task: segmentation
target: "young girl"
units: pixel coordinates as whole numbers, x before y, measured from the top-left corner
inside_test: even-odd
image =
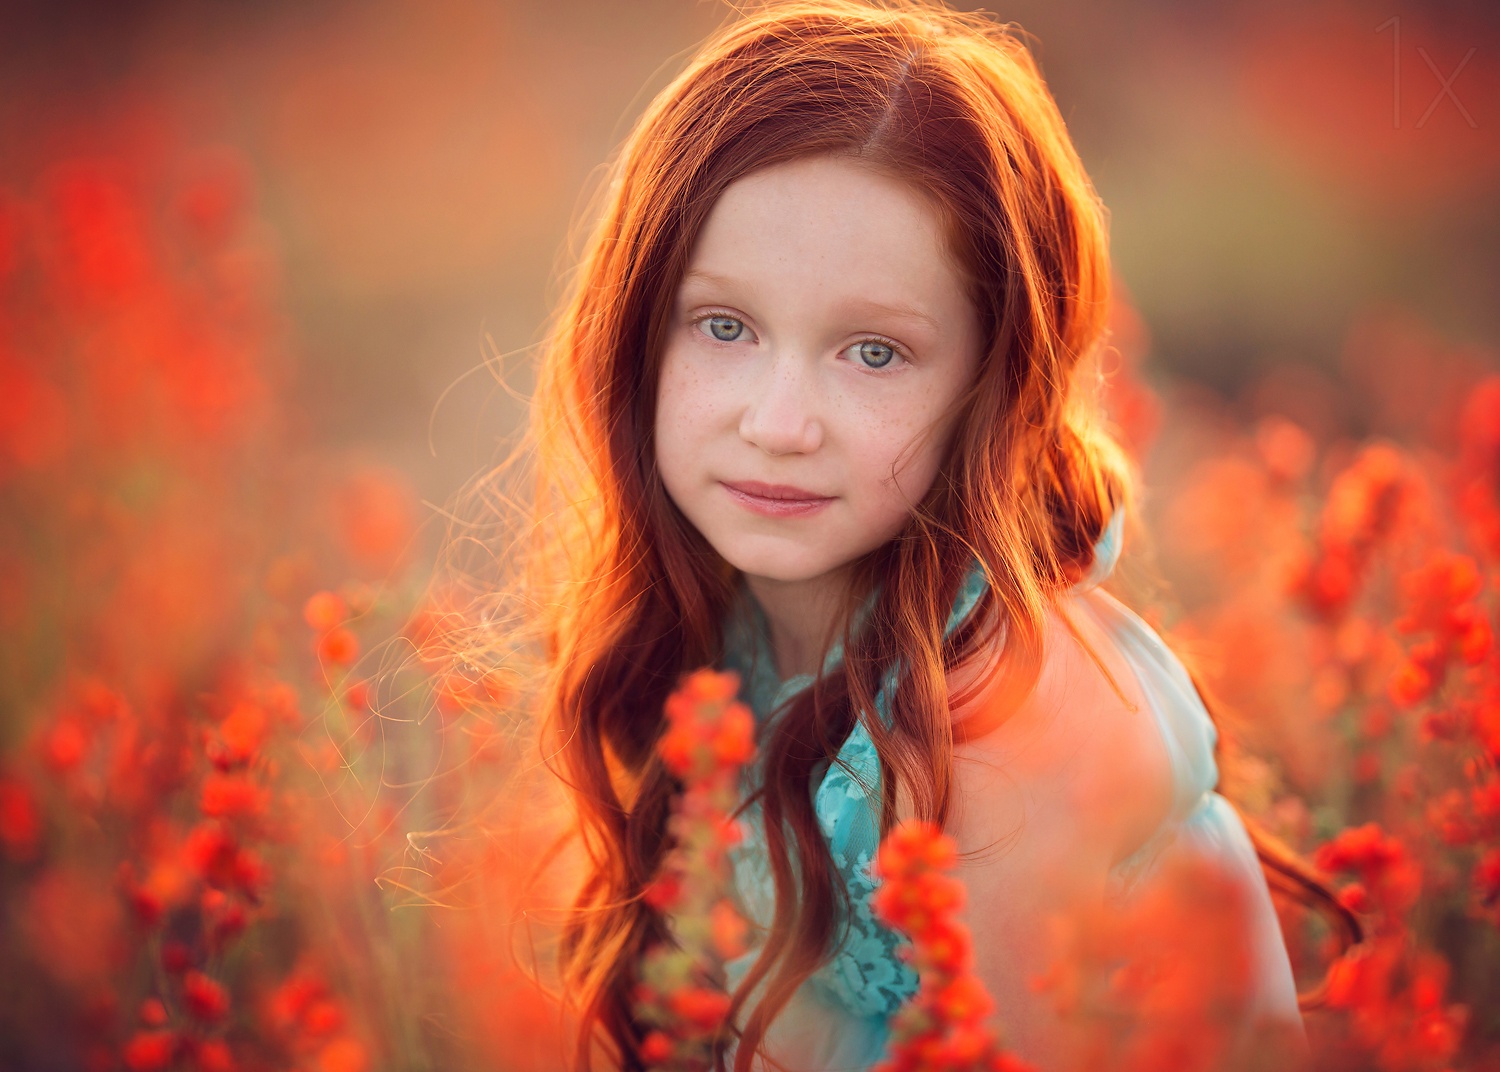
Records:
[[[1043,1068],[1064,1067],[1072,1041],[1048,998],[1026,986],[1045,967],[1047,918],[1139,894],[1174,854],[1206,854],[1226,866],[1247,897],[1252,993],[1241,1011],[1246,1028],[1281,1026],[1300,1039],[1298,998],[1257,852],[1235,811],[1215,792],[1215,728],[1185,671],[1149,627],[1097,587],[1117,558],[1132,484],[1119,449],[1097,426],[1087,382],[1104,338],[1109,296],[1105,216],[1031,57],[1002,26],[917,1],[815,0],[767,6],[720,31],[646,111],[620,153],[578,275],[543,354],[534,419],[537,540],[529,564],[545,649],[550,760],[577,804],[590,868],[564,941],[564,963],[582,1014],[581,1066],[603,1040],[622,1069],[642,1068],[632,994],[640,955],[666,932],[642,895],[664,858],[673,781],[653,752],[664,700],[686,671],[710,664],[737,670],[759,725],[744,844],[735,857],[736,894],[753,925],[753,949],[728,965],[735,1038],[720,1055],[726,1066],[865,1069],[882,1056],[890,1016],[917,988],[894,934],[872,919],[870,862],[882,833],[908,815],[939,822],[958,840],[979,973],[995,1000],[1008,1047]],[[1297,868],[1262,849],[1275,877]]]

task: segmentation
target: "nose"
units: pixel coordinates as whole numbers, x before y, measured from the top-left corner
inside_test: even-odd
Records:
[[[749,387],[739,427],[740,437],[771,455],[814,452],[821,444],[824,429],[816,414],[816,393],[807,362],[792,356],[779,356],[766,364],[764,375]]]

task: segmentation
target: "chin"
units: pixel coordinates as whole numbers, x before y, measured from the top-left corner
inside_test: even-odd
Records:
[[[748,561],[743,565],[734,564],[736,569],[742,574],[764,580],[782,583],[793,583],[804,582],[822,575],[825,571],[812,569],[800,570],[790,567],[784,562],[774,564],[752,561]]]
[[[742,574],[780,583],[795,583],[808,581],[824,575],[835,567],[830,563],[801,561],[786,554],[762,553],[738,554],[731,553],[723,555],[730,565]]]

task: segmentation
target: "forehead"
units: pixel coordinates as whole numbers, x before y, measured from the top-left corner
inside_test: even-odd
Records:
[[[742,281],[808,300],[846,296],[913,307],[940,322],[969,311],[963,276],[950,252],[943,216],[935,202],[917,187],[858,160],[835,156],[813,156],[769,166],[738,179],[725,190],[711,211],[695,245],[684,284],[690,289],[696,281]]]

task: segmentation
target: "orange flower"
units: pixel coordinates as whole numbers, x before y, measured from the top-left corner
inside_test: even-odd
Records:
[[[721,1028],[730,1000],[717,983],[721,962],[744,952],[749,927],[723,893],[727,863],[726,850],[740,839],[739,823],[729,817],[738,803],[738,768],[754,756],[754,722],[747,708],[736,701],[738,677],[705,670],[687,676],[664,704],[666,726],[655,747],[665,766],[682,782],[681,792],[672,799],[669,827],[675,842],[657,875],[642,891],[645,903],[666,916],[676,941],[646,950],[633,993],[636,1014],[652,1031],[643,1042],[640,1057],[654,1068],[707,1068],[714,1038]]]
[[[718,955],[727,960],[735,958],[744,952],[747,947],[748,924],[731,903],[726,900],[721,900],[715,903],[710,919],[713,946]]]
[[[919,968],[928,968],[947,975],[956,975],[973,970],[974,953],[971,934],[966,925],[955,919],[943,915],[936,918],[924,930],[914,955],[914,961]]]
[[[961,1024],[968,1024],[983,1020],[994,1010],[994,1002],[977,976],[967,973],[958,976],[934,994],[932,1000],[933,1007],[948,1021]]]
[[[345,623],[349,616],[348,607],[343,598],[336,593],[324,589],[308,598],[303,607],[303,617],[307,624],[317,633],[326,633]]]
[[[748,762],[754,752],[754,721],[749,709],[740,704],[731,704],[725,708],[712,742],[714,759],[721,766],[737,766]]]
[[[714,770],[737,767],[748,761],[753,753],[754,720],[748,709],[734,699],[738,689],[738,678],[735,674],[701,670],[687,677],[680,688],[669,697],[665,706],[667,728],[657,743],[657,751],[670,770],[680,778],[692,780],[707,778]]]
[[[1431,674],[1416,662],[1407,660],[1393,676],[1388,687],[1388,693],[1393,703],[1401,707],[1410,707],[1428,696],[1432,690],[1434,684]]]
[[[341,627],[333,629],[322,635],[316,646],[317,654],[321,661],[338,666],[345,666],[353,663],[359,653],[359,641],[352,631]]]
[[[411,551],[417,523],[415,496],[406,477],[393,469],[372,467],[349,475],[332,494],[337,533],[354,565],[371,575],[384,575],[397,568]]]
[[[369,1055],[365,1047],[358,1041],[349,1037],[341,1037],[331,1042],[320,1050],[317,1057],[317,1072],[366,1072],[369,1066]]]
[[[890,1054],[877,1068],[881,1072],[1004,1067],[997,1037],[984,1023],[994,1008],[993,1000],[972,970],[973,954],[971,932],[953,916],[966,899],[962,882],[942,873],[957,866],[956,844],[933,824],[912,819],[893,828],[882,841],[873,870],[881,882],[872,899],[872,909],[881,920],[904,931],[912,940],[910,959],[921,975],[918,995],[892,1019]],[[1025,1068],[1019,1061],[1009,1067]]]
[[[256,704],[242,700],[232,707],[229,714],[220,724],[219,735],[223,748],[223,757],[229,765],[247,762],[259,752],[267,733],[267,718],[264,709]]]
[[[371,691],[369,682],[365,680],[355,680],[346,686],[343,698],[343,702],[347,708],[353,711],[366,711],[370,709]]]

